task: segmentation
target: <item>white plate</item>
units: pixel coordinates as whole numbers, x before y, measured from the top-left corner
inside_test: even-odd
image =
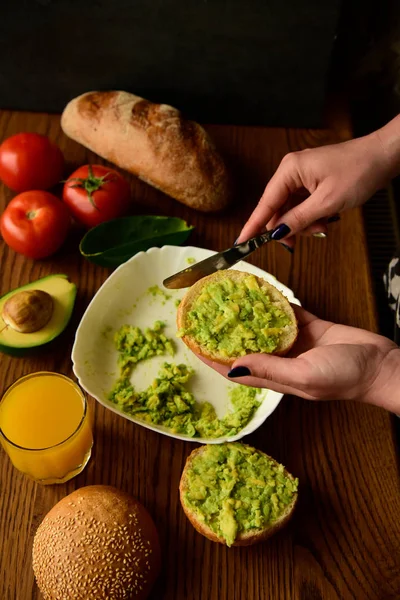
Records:
[[[106,398],[118,376],[117,360],[118,354],[113,341],[113,334],[122,325],[131,324],[141,328],[152,327],[156,319],[166,322],[165,334],[175,340],[177,352],[174,357],[160,356],[140,363],[135,367],[132,377],[133,385],[138,389],[145,389],[155,378],[162,363],[170,360],[178,364],[184,363],[193,367],[195,372],[189,387],[197,400],[211,402],[220,418],[230,410],[229,392],[236,384],[228,381],[203,363],[176,336],[176,300],[183,297],[185,290],[165,290],[161,282],[168,276],[188,266],[188,258],[194,258],[196,262],[216,253],[210,250],[194,247],[165,246],[139,253],[115,270],[99,290],[88,307],[78,328],[72,352],[73,370],[81,386],[101,404],[121,416],[142,426],[175,438],[203,443],[221,443],[229,438],[193,438],[180,434],[175,434],[163,427],[149,424],[122,412]],[[283,396],[273,391],[261,390],[257,396],[262,402],[249,423],[236,436],[230,437],[230,441],[238,440],[256,430],[275,409]],[[292,291],[278,281],[275,277],[248,263],[240,262],[234,268],[263,277],[281,290],[290,301],[299,304]],[[156,284],[172,297],[168,301],[160,295],[151,296],[147,290]]]

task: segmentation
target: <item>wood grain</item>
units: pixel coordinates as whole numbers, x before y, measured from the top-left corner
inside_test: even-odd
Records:
[[[38,600],[42,598],[35,585],[31,565],[31,545],[36,528],[48,510],[60,499],[80,486],[96,483],[115,485],[139,498],[151,512],[160,532],[164,561],[163,572],[151,596],[152,600],[393,600],[400,597],[400,505],[399,482],[390,416],[382,410],[346,402],[313,403],[287,396],[264,425],[246,440],[276,458],[300,479],[300,503],[290,526],[266,543],[255,547],[228,549],[208,541],[191,527],[179,505],[178,486],[184,462],[194,445],[165,437],[124,420],[92,401],[95,441],[92,460],[81,475],[62,486],[42,487],[31,482],[13,468],[4,452],[0,451],[0,599],[5,600]],[[335,321],[376,330],[376,321],[361,213],[356,209],[331,226],[328,239],[301,239],[292,258],[279,244],[271,244],[254,255],[252,261],[290,286],[308,309]],[[222,215],[201,215],[132,178],[133,212],[182,216],[197,227],[189,243],[219,250],[232,244],[282,157],[288,151],[349,138],[349,130],[342,124],[336,129],[315,131],[213,126],[208,129],[229,162],[237,180],[235,204]],[[16,254],[0,241],[1,293],[50,273],[65,272],[78,284],[79,292],[73,322],[52,348],[25,360],[0,355],[0,393],[21,375],[45,369],[72,375],[70,356],[74,331],[89,301],[110,272],[81,259],[77,250],[79,235],[77,231],[57,256],[36,263]],[[60,145],[68,163],[67,172],[86,162],[103,162],[61,134],[58,116],[0,111],[0,140],[18,131],[36,131],[48,135]],[[13,193],[0,187],[0,207],[1,211]]]

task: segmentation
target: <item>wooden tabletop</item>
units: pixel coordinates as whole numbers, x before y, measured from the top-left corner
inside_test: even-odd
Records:
[[[64,485],[46,487],[35,484],[13,468],[6,454],[0,449],[0,599],[5,600],[37,600],[42,598],[35,584],[31,564],[32,540],[39,523],[55,503],[78,487],[93,484],[112,484],[136,496],[150,510],[160,533],[163,556],[163,572],[151,596],[151,600],[305,600],[394,599],[400,597],[400,493],[391,418],[384,410],[344,401],[316,403],[286,396],[271,417],[246,441],[281,461],[300,481],[299,505],[289,526],[265,543],[254,547],[229,549],[204,539],[189,524],[179,504],[178,485],[184,462],[194,445],[169,438],[135,425],[92,401],[95,439],[92,459],[82,474]],[[293,257],[278,244],[271,244],[256,253],[252,262],[274,275],[293,290],[306,308],[333,321],[376,330],[376,319],[361,212],[357,210],[345,214],[340,222],[331,225],[328,239],[300,239]],[[283,155],[288,151],[343,140],[350,136],[347,126],[338,124],[334,128],[320,131],[212,126],[208,129],[228,160],[237,179],[237,203],[222,215],[203,215],[185,207],[132,177],[132,191],[135,201],[134,212],[181,216],[196,226],[189,244],[220,250],[232,244]],[[78,286],[78,299],[72,323],[52,348],[31,358],[17,359],[0,354],[0,393],[20,376],[43,369],[72,375],[70,355],[75,330],[88,302],[111,272],[83,260],[77,249],[79,234],[75,234],[55,257],[38,263],[17,255],[0,240],[1,294],[50,273],[65,272]],[[62,148],[70,170],[88,162],[99,162],[98,158],[61,134],[59,116],[0,111],[0,140],[20,131],[34,131],[51,136]],[[0,211],[14,194],[0,186]]]

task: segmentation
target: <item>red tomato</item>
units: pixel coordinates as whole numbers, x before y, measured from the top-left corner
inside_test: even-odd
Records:
[[[28,191],[15,196],[9,203],[0,219],[0,232],[5,242],[15,251],[34,259],[44,258],[56,252],[63,243],[67,235],[71,219],[67,208],[56,196],[44,191]]]
[[[64,160],[61,150],[45,136],[35,133],[19,133],[5,140],[0,146],[0,178],[6,186],[17,192],[48,189],[62,180],[64,165]]]
[[[64,186],[63,193],[63,199],[76,219],[89,228],[93,227],[103,222],[122,216],[129,209],[130,189],[128,182],[116,171],[100,165],[86,165],[77,169],[68,179]]]

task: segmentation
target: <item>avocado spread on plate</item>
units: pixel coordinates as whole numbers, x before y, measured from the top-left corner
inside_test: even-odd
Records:
[[[143,333],[138,327],[127,325],[122,326],[116,333],[114,337],[116,347],[119,353],[118,364],[120,368],[122,378],[130,376],[133,366],[137,363],[153,356],[167,354],[174,355],[175,350],[173,341],[167,338],[163,332],[165,325],[162,321],[156,321],[153,328],[146,328]]]
[[[184,495],[185,504],[195,512],[199,518],[217,534],[225,539],[228,546],[232,545],[239,533],[263,528],[277,520],[285,511],[287,506],[291,503],[298,488],[298,479],[291,479],[286,474],[283,466],[276,463],[255,449],[240,443],[226,443],[206,446],[204,451],[194,457],[187,473],[187,490]]]
[[[156,285],[149,287],[146,293],[154,297],[158,296],[162,298],[162,305],[163,303],[164,305],[167,300],[171,299],[171,295],[168,294],[157,285]]]
[[[249,275],[243,281],[237,282],[227,276],[222,280],[205,285],[200,294],[194,301],[187,318],[187,326],[178,332],[179,337],[186,335],[193,337],[197,343],[211,351],[215,351],[224,356],[229,357],[261,352],[270,353],[277,349],[283,328],[291,323],[290,319],[280,307],[272,302],[269,296],[261,290],[256,279],[253,275]]]
[[[139,328],[126,325],[116,332],[115,341],[119,354],[120,377],[107,398],[124,412],[144,421],[171,429],[175,433],[184,434],[193,437],[217,438],[223,436],[233,436],[247,425],[260,403],[256,398],[257,389],[236,384],[230,395],[232,410],[219,420],[213,406],[208,402],[197,402],[186,385],[194,373],[193,369],[183,364],[164,363],[156,378],[148,388],[142,391],[136,390],[131,382],[131,376],[136,363],[156,355],[174,354],[173,342],[163,334],[164,324],[157,320],[152,329],[148,328],[143,333]]]

